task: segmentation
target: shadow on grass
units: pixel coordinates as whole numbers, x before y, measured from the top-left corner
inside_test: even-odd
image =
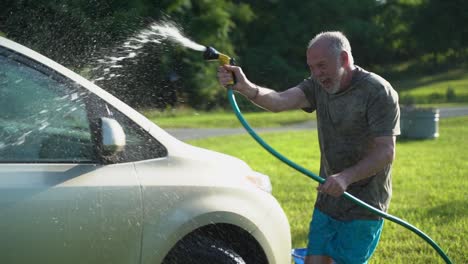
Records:
[[[465,209],[468,208],[468,201],[458,200],[453,200],[436,206],[426,207],[411,207],[403,209],[400,209],[396,212],[392,212],[392,214],[406,221],[412,222],[405,217],[411,215],[415,216],[415,212],[418,212],[416,217],[419,219],[430,219],[436,225],[450,225],[453,221],[463,219],[468,216],[468,211]]]
[[[465,61],[460,63],[442,64],[438,65],[419,63],[415,64],[407,69],[402,71],[398,70],[397,71],[389,69],[381,69],[381,71],[386,73],[385,76],[399,92],[413,89],[414,87],[430,85],[434,83],[448,81],[464,79],[467,77],[465,68],[467,67]]]
[[[455,219],[459,219],[468,216],[468,211],[465,209],[468,208],[468,201],[464,200],[454,200],[438,206],[432,207],[427,209],[425,213],[428,217],[434,216],[438,216],[436,220],[442,224],[453,221]]]
[[[436,83],[440,82],[457,80],[464,79],[467,73],[461,70],[454,70],[433,75],[427,78],[422,78],[427,76],[426,75],[422,75],[414,79],[410,79],[398,81],[395,81],[395,85],[397,85],[400,92],[403,91],[410,90],[415,87],[426,86]]]

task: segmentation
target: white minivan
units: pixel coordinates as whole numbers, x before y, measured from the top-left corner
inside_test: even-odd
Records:
[[[95,264],[215,263],[291,263],[291,238],[287,217],[271,193],[271,185],[268,177],[252,170],[245,162],[233,157],[189,145],[176,139],[130,107],[86,79],[45,57],[13,41],[0,37],[0,263]]]

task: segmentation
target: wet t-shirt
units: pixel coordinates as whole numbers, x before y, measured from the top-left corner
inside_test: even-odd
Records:
[[[337,94],[329,94],[312,78],[306,79],[297,86],[305,93],[307,100],[311,103],[311,108],[303,109],[309,112],[316,111],[319,142],[321,153],[320,176],[326,178],[358,163],[365,155],[368,150],[373,138],[381,136],[394,136],[400,134],[398,96],[396,92],[388,82],[381,77],[357,67],[354,72],[350,87],[344,91]],[[349,185],[346,191],[354,196],[383,211],[387,211],[392,193],[391,184],[391,163],[382,170],[372,176]],[[379,217],[365,209],[360,207],[343,196],[337,198],[324,193],[318,193],[315,207],[325,213],[338,220],[367,219],[379,219]]]

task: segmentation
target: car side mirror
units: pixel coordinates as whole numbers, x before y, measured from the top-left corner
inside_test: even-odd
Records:
[[[105,156],[112,156],[124,150],[126,143],[126,136],[123,129],[119,123],[114,119],[109,118],[105,117],[100,117],[101,125],[101,133],[100,138],[101,142],[100,142],[102,149],[102,154]]]

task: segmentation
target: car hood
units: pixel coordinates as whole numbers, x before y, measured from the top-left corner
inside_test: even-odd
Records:
[[[248,184],[247,177],[256,173],[243,161],[237,158],[217,152],[196,147],[179,141],[174,141],[168,148],[168,156],[161,159],[150,160],[138,162],[135,165],[143,185],[167,185],[190,186],[225,187],[249,187],[253,184]]]

